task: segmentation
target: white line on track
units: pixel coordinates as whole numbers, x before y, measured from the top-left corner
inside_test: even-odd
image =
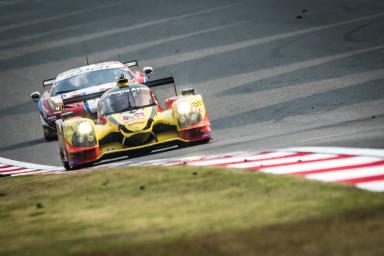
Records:
[[[308,155],[300,156],[281,158],[282,159],[275,159],[262,161],[248,162],[244,163],[234,164],[227,165],[227,167],[234,168],[252,168],[257,167],[264,168],[261,166],[275,165],[282,164],[295,163],[304,164],[300,162],[302,162],[314,160],[329,159],[328,158],[334,157],[334,155],[328,154],[312,154]]]
[[[188,163],[188,165],[198,166],[213,165],[219,165],[233,163],[237,162],[252,161],[265,159],[272,158],[283,157],[291,155],[295,155],[297,153],[287,152],[271,152],[273,153],[257,154],[252,156],[232,157],[223,158],[215,159],[211,159]]]
[[[306,178],[310,179],[323,181],[328,182],[333,182],[350,179],[368,177],[378,175],[384,175],[384,171],[383,164],[379,166],[353,169],[346,169],[342,171],[334,171],[315,174],[306,175]]]
[[[15,166],[11,166],[13,167],[1,168],[0,170],[0,174],[1,174],[7,171],[10,171],[21,168],[22,167]]]
[[[292,165],[288,166],[274,167],[269,168],[267,167],[262,170],[263,172],[275,174],[287,174],[303,172],[307,171],[323,169],[339,167],[360,164],[369,163],[381,160],[383,160],[379,158],[367,157],[353,157],[349,158],[346,158],[329,160],[312,163],[299,163]]]
[[[368,190],[374,192],[384,192],[384,181],[374,181],[370,182],[365,182],[357,184],[356,187],[357,187],[361,189]]]
[[[52,166],[35,164],[31,163],[24,162],[12,160],[0,157],[0,163],[6,165],[10,165],[27,168],[42,169],[65,169],[62,167]]]
[[[24,169],[20,170],[16,170],[5,172],[0,173],[2,175],[6,175],[23,173],[27,173],[31,174],[34,171],[38,171],[35,169]]]
[[[370,156],[374,156],[384,158],[384,150],[382,149],[376,149],[356,148],[352,148],[330,147],[293,147],[292,148],[288,148],[284,149],[287,151],[291,151],[295,152],[299,151],[304,152],[310,152],[323,153],[336,154],[340,155],[341,154],[351,155]]]
[[[55,170],[32,170],[28,172],[24,172],[13,174],[11,175],[13,176],[24,176],[28,175],[41,174],[46,174],[55,172]]]

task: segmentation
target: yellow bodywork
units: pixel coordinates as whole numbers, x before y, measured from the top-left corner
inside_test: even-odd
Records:
[[[185,127],[180,127],[180,113],[178,113],[177,105],[181,102],[187,102],[191,107],[191,113],[197,113],[201,116],[200,120],[206,116],[206,110],[201,95],[190,95],[186,96],[179,96],[173,103],[171,108],[160,112],[156,105],[143,108],[110,115],[105,118],[105,122],[102,124],[91,119],[79,117],[72,117],[66,118],[63,122],[58,124],[59,138],[59,143],[65,144],[75,150],[81,151],[87,148],[72,144],[76,136],[75,133],[79,128],[80,124],[86,122],[90,124],[92,128],[92,132],[88,136],[94,136],[94,146],[99,147],[99,154],[97,160],[108,154],[136,150],[176,141],[187,142],[178,135],[178,131],[185,129]],[[110,141],[107,143],[99,143],[113,134],[117,135],[121,134],[123,139],[129,140],[130,137],[142,134],[148,134],[153,132],[153,128],[159,124],[176,127],[173,130],[163,131],[156,134],[156,139],[147,143],[130,147],[125,146],[122,141]],[[85,140],[90,139],[90,137],[86,137]]]

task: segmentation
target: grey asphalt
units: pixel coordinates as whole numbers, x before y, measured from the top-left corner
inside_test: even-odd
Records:
[[[261,150],[297,146],[331,146],[384,148],[384,0],[363,1],[359,0],[237,0],[149,0],[137,1],[65,0],[0,0],[0,156],[17,160],[45,164],[60,165],[57,142],[45,142],[42,138],[42,131],[34,104],[29,97],[30,92],[37,90],[42,91],[41,80],[50,78],[67,69],[85,65],[83,46],[84,42],[91,62],[122,59],[127,60],[138,59],[142,66],[153,66],[158,77],[174,74],[179,89],[192,86],[204,97],[212,123],[214,142],[205,145],[164,152],[140,158],[145,159]],[[162,98],[171,93],[170,88],[158,89]]]

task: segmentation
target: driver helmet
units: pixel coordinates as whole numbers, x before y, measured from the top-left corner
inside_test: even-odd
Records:
[[[128,86],[128,79],[123,75],[125,74],[121,74],[119,78],[116,83],[117,83],[117,86],[121,87]]]

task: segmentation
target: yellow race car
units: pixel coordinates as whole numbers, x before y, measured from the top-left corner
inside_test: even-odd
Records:
[[[149,152],[154,149],[166,147],[173,145],[187,145],[191,143],[207,143],[211,138],[211,126],[201,94],[196,96],[193,89],[182,90],[182,96],[177,96],[176,88],[173,77],[165,78],[144,83],[128,84],[128,80],[122,76],[117,82],[116,86],[105,92],[96,93],[92,95],[80,96],[76,98],[63,99],[63,105],[87,101],[93,97],[100,98],[97,108],[97,116],[96,120],[77,116],[72,117],[70,112],[65,113],[56,123],[61,160],[66,170],[86,166],[105,158],[123,155],[133,156],[138,153]],[[162,108],[152,88],[170,83],[174,85],[176,96],[169,98],[165,101],[165,109]]]

